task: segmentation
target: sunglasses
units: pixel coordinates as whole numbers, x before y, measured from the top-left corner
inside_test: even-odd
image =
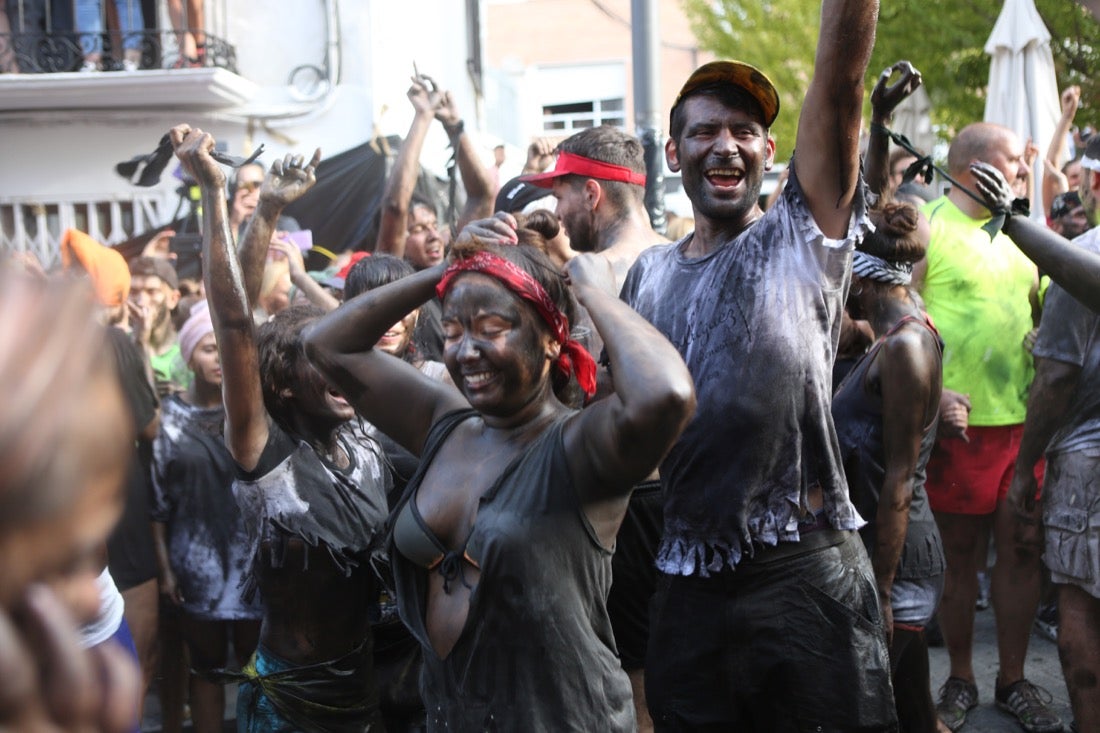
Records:
[[[260,189],[262,185],[262,181],[242,181],[237,183],[236,188],[237,192],[251,193]]]

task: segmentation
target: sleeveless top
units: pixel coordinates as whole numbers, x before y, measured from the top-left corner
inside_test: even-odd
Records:
[[[387,512],[386,492],[391,480],[379,447],[367,437],[356,421],[349,421],[340,430],[338,438],[350,462],[346,468],[337,467],[323,458],[306,442],[287,433],[274,423],[270,425],[268,442],[257,466],[250,473],[237,466],[233,492],[245,523],[251,563],[241,594],[246,600],[251,600],[256,590],[262,543],[271,543],[270,561],[273,567],[282,567],[287,555],[287,543],[293,538],[305,543],[303,561],[308,568],[311,553],[326,557],[348,578],[356,568],[370,564],[372,554],[381,548]]]
[[[861,515],[871,522],[859,531],[869,554],[875,546],[875,518],[885,474],[885,458],[882,401],[880,395],[871,393],[866,381],[867,374],[884,342],[906,323],[913,322],[928,328],[940,343],[937,332],[929,323],[909,316],[901,320],[886,334],[875,342],[853,367],[839,387],[834,397],[832,411],[852,500]],[[941,539],[930,508],[925,490],[925,468],[935,441],[937,419],[925,428],[914,473],[913,494],[909,510],[909,523],[896,577],[913,580],[934,577],[944,572],[945,564]]]
[[[504,470],[481,500],[466,550],[475,550],[481,574],[471,597],[466,624],[448,657],[440,660],[426,632],[428,573],[422,557],[406,558],[391,534],[389,547],[401,618],[424,648],[421,686],[430,730],[558,732],[571,731],[631,732],[635,725],[630,683],[618,659],[605,601],[611,584],[611,552],[604,548],[587,520],[573,485],[562,440],[563,418],[550,426]],[[430,429],[420,466],[393,516],[400,516],[414,496],[428,467],[455,427],[478,413],[468,408],[445,415]]]

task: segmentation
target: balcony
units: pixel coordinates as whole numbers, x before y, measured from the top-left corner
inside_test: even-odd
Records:
[[[21,111],[75,109],[216,109],[238,106],[252,99],[258,87],[237,74],[236,48],[226,40],[213,32],[192,33],[188,28],[136,27],[120,22],[112,1],[99,2],[101,31],[79,31],[74,21],[84,0],[66,3],[19,0],[7,0],[7,15],[0,11],[0,36],[0,111]],[[207,15],[225,15],[219,1],[206,0]],[[45,4],[44,17],[30,17],[36,8],[40,12]],[[196,49],[192,57],[183,52],[186,45]],[[98,59],[94,70],[81,67],[90,66],[89,58]],[[63,12],[49,13],[49,7],[60,5]],[[193,38],[203,38],[196,48]],[[153,25],[159,22],[154,11]]]

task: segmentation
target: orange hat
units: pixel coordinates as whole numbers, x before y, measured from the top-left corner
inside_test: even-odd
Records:
[[[120,306],[126,301],[130,289],[131,277],[128,266],[123,256],[116,250],[100,243],[87,234],[70,228],[63,233],[61,241],[61,255],[63,267],[69,269],[76,264],[88,273],[93,283],[98,300],[105,306]]]
[[[716,84],[723,84],[741,88],[760,104],[764,117],[764,127],[771,127],[779,113],[780,101],[778,94],[771,80],[760,70],[744,62],[729,60],[719,60],[707,63],[695,70],[682,87],[672,107],[673,114],[682,101],[701,87]]]

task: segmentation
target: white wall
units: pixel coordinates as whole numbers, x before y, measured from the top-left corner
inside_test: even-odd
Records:
[[[183,108],[176,110],[102,110],[7,112],[0,114],[0,199],[35,197],[50,201],[95,197],[130,197],[138,190],[113,172],[115,163],[152,150],[162,134],[177,122],[187,122],[211,132],[235,154],[265,143],[267,162],[287,152],[307,153],[318,146],[330,156],[369,140],[377,122],[381,134],[405,134],[413,116],[406,96],[414,59],[422,73],[432,75],[441,87],[452,90],[471,132],[478,127],[476,99],[466,69],[465,3],[454,0],[335,0],[339,19],[339,86],[309,102],[286,86],[293,68],[307,63],[323,68],[326,50],[324,0],[228,0],[227,40],[236,46],[240,75],[260,85],[258,95],[240,108],[206,111]],[[448,154],[446,135],[435,125],[425,148],[424,164],[442,173]],[[158,190],[174,200],[175,181],[166,175]],[[490,143],[484,155],[491,160]]]

